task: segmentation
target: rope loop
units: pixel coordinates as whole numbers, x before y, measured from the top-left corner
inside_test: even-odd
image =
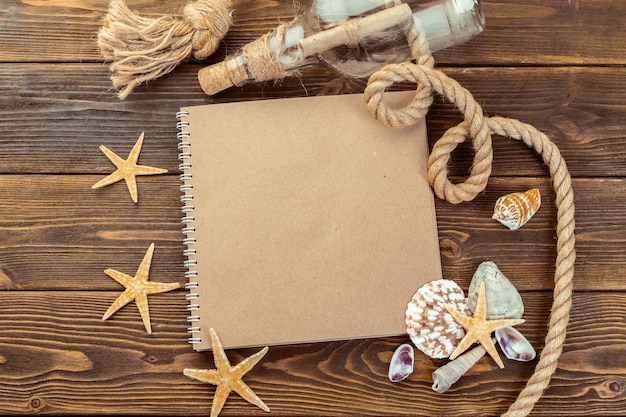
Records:
[[[414,71],[420,67],[411,66],[404,64],[390,64],[370,77],[364,96],[368,109],[372,116],[388,127],[404,127],[414,124],[425,116],[433,100],[432,89],[426,80],[423,84],[417,77],[419,74]],[[384,103],[383,94],[386,89],[397,83],[406,82],[406,81],[419,84],[414,97],[404,108],[396,109],[388,106]]]
[[[455,204],[465,201],[470,201],[485,189],[491,170],[493,157],[491,133],[481,108],[469,91],[443,73],[427,65],[421,65],[408,62],[400,64],[390,64],[371,76],[364,94],[368,109],[373,116],[386,126],[403,127],[415,123],[425,116],[433,100],[433,92],[440,94],[457,106],[464,116],[464,122],[446,132],[435,145],[429,158],[429,181],[437,196]],[[447,164],[450,158],[450,154],[458,144],[463,142],[468,138],[472,139],[475,153],[473,165],[468,179],[460,184],[453,184],[448,179]],[[414,99],[403,108],[395,109],[388,107],[382,98],[384,91],[396,83],[409,81],[418,85]]]
[[[428,160],[428,179],[436,195],[454,204],[471,200],[486,187],[491,172],[493,155],[491,134],[495,134],[522,141],[540,155],[549,169],[556,195],[557,219],[557,250],[554,295],[544,346],[534,372],[516,400],[502,416],[509,417],[523,417],[529,414],[547,386],[557,367],[557,362],[562,350],[571,308],[575,257],[574,208],[573,189],[569,172],[557,146],[544,134],[532,126],[514,119],[496,117],[488,118],[484,116],[481,108],[468,90],[442,72],[434,69],[434,63],[424,35],[420,35],[419,21],[409,35],[411,50],[417,61],[388,65],[370,77],[364,96],[370,114],[386,126],[401,127],[415,123],[425,116],[431,104],[435,92],[455,105],[464,116],[463,122],[449,129],[434,145]],[[452,184],[448,178],[448,163],[452,152],[467,139],[473,140],[474,158],[469,177],[461,184]],[[383,93],[395,83],[409,82],[417,84],[416,95],[405,107],[398,109],[389,107],[383,100]]]

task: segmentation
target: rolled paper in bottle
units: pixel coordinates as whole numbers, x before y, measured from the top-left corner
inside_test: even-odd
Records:
[[[213,95],[230,87],[242,85],[248,80],[263,81],[285,77],[291,72],[280,60],[285,42],[286,25],[281,25],[273,32],[267,34],[245,46],[241,52],[219,63],[201,69],[198,74],[199,83],[206,94]],[[362,39],[395,26],[407,24],[407,31],[413,23],[413,16],[411,8],[406,4],[401,4],[361,18],[353,19],[329,29],[304,38],[297,42],[298,54],[298,60],[290,60],[290,66],[302,62],[307,58],[339,46],[358,42]]]
[[[343,45],[355,43],[364,38],[392,27],[406,24],[408,29],[411,27],[413,19],[412,9],[406,4],[403,4],[360,18],[348,20],[344,23],[327,30],[312,35],[301,40],[299,44],[303,53],[303,57],[308,57],[328,50]]]

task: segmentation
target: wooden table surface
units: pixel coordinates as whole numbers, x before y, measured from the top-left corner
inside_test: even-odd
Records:
[[[107,0],[2,0],[0,7],[0,287],[0,409],[1,414],[36,414],[208,415],[215,387],[185,378],[183,368],[213,368],[212,353],[195,353],[187,342],[185,289],[149,297],[153,334],[148,336],[133,302],[104,322],[102,315],[123,289],[102,272],[110,267],[133,275],[150,243],[156,244],[150,280],[184,284],[175,112],[184,105],[328,94],[362,93],[367,80],[346,80],[322,68],[305,69],[298,78],[231,89],[211,98],[202,93],[195,75],[207,63],[186,62],[168,76],[140,87],[125,101],[119,101],[96,45],[97,34],[108,6]],[[577,256],[571,321],[558,369],[532,414],[550,416],[626,415],[626,3],[622,0],[509,0],[501,2],[483,1],[487,30],[466,45],[435,53],[436,65],[471,91],[487,114],[519,118],[546,133],[559,146],[573,177],[576,208]],[[409,337],[398,337],[274,347],[245,380],[272,409],[271,415],[435,415],[468,416],[501,414],[512,404],[537,364],[508,361],[503,371],[485,357],[445,395],[433,393],[431,375],[438,363],[418,353],[415,373],[403,383],[391,384],[386,375],[391,353]],[[555,258],[556,212],[549,173],[536,154],[517,141],[495,137],[493,174],[486,190],[473,201],[459,205],[436,201],[444,276],[467,288],[475,268],[484,260],[494,260],[520,290],[526,306],[526,323],[520,326],[538,350],[542,349],[552,297]],[[291,0],[236,0],[233,27],[210,62],[214,62],[292,17],[295,7]],[[95,191],[90,187],[114,169],[98,147],[103,144],[125,158],[141,131],[147,135],[139,163],[169,169],[168,175],[139,178],[139,204],[133,204],[123,182]],[[494,200],[504,193],[538,187],[545,202],[536,216],[518,232],[508,232],[490,218]],[[461,118],[453,106],[438,98],[427,116],[430,145]],[[133,10],[152,17],[179,13],[186,0],[127,0]],[[473,153],[465,143],[454,154],[450,171],[459,181],[467,175]],[[232,393],[221,415],[266,415]],[[228,350],[233,364],[258,349]]]

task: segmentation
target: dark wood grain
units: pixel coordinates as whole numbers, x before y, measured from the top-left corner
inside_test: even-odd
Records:
[[[210,98],[201,92],[196,73],[203,66],[217,61],[305,9],[308,3],[288,0],[236,0],[233,25],[216,53],[202,64],[189,60],[170,74],[140,87],[125,101],[118,100],[95,42],[109,0],[5,0],[0,3],[0,290],[0,415],[209,415],[214,387],[185,378],[183,368],[213,368],[212,353],[196,353],[187,345],[185,289],[149,297],[153,334],[148,336],[133,302],[104,322],[100,318],[124,288],[103,273],[109,267],[133,275],[150,243],[156,243],[149,279],[184,284],[175,112],[182,106],[315,95],[362,94],[367,80],[345,79],[322,67],[307,68],[297,77],[233,88]],[[621,0],[509,1],[482,1],[487,25],[483,33],[466,44],[435,53],[436,66],[472,92],[487,114],[517,118],[545,132],[559,147],[574,178],[577,253],[571,321],[558,368],[532,416],[622,416],[626,414],[626,250],[626,71],[625,2]],[[537,364],[507,361],[503,371],[485,357],[446,395],[431,391],[431,372],[441,363],[418,353],[416,370],[407,381],[392,385],[385,375],[393,351],[408,336],[272,347],[264,360],[244,378],[272,409],[272,416],[332,415],[493,416],[509,408]],[[486,190],[471,202],[455,205],[435,200],[444,277],[455,280],[466,289],[478,264],[492,259],[523,293],[526,322],[518,328],[541,350],[552,300],[556,234],[554,194],[547,169],[533,152],[517,141],[495,136],[493,173]],[[102,144],[125,158],[142,131],[146,136],[139,163],[169,169],[166,175],[139,178],[139,204],[133,204],[123,182],[93,191],[90,187],[114,168],[98,148]],[[490,218],[497,196],[536,187],[541,190],[543,204],[536,216],[520,230],[511,232]],[[454,106],[437,98],[427,117],[430,146],[461,118]],[[188,0],[126,0],[131,9],[150,17],[178,14]],[[450,165],[453,182],[463,181],[474,157],[469,142],[455,150]],[[233,393],[221,415],[267,415]],[[227,352],[234,364],[258,349],[241,349]],[[393,89],[413,89],[408,84]]]
[[[5,413],[81,414],[88,415],[99,413],[207,415],[215,388],[183,377],[183,368],[214,368],[211,353],[193,353],[186,342],[183,290],[149,297],[154,334],[147,335],[134,304],[129,304],[104,323],[100,317],[116,296],[117,292],[0,292],[0,409]],[[442,362],[435,362],[418,352],[416,370],[405,382],[394,384],[387,380],[387,364],[396,346],[409,340],[404,337],[273,347],[262,361],[244,379],[272,409],[272,415],[294,416],[299,415],[494,415],[506,409],[530,374],[536,362],[522,363],[506,360],[504,370],[499,370],[493,361],[485,357],[446,394],[433,394],[431,374]],[[577,293],[565,349],[553,382],[536,409],[536,415],[556,415],[566,410],[567,415],[588,416],[590,408],[602,415],[621,415],[625,406],[626,354],[626,325],[621,318],[625,313],[626,298],[620,293],[609,299],[599,292]],[[523,293],[527,322],[519,327],[537,348],[541,348],[550,300],[549,293]],[[263,413],[234,394],[227,402],[223,415],[249,415]],[[232,364],[258,349],[228,350]]]
[[[2,238],[0,249],[0,284],[3,288],[28,290],[117,289],[119,285],[102,273],[110,267],[133,275],[150,243],[156,246],[152,269],[153,280],[184,282],[178,176],[168,175],[138,178],[140,203],[133,204],[125,184],[121,182],[96,190],[89,188],[102,177],[90,175],[18,175],[0,176],[4,197],[0,202],[0,231]],[[494,260],[521,290],[552,289],[556,253],[556,212],[550,180],[542,178],[496,178],[491,180],[486,190],[473,201],[458,206],[436,200],[440,244],[445,277],[456,281],[466,288],[477,266],[485,260]],[[624,269],[626,254],[622,247],[626,239],[626,182],[622,179],[574,179],[577,214],[577,262],[574,282],[577,290],[625,290]],[[543,195],[543,205],[533,219],[521,229],[513,232],[491,219],[495,201],[500,195],[537,187]],[[604,215],[613,217],[611,223],[598,221]]]
[[[623,28],[626,24],[626,5],[620,0],[546,2],[541,0],[530,0],[520,3],[515,1],[497,2],[482,1],[486,22],[486,29],[480,36],[460,47],[438,53],[437,58],[441,63],[466,65],[539,64],[578,65],[623,65],[626,61],[622,47]],[[0,62],[38,62],[101,61],[95,40],[108,4],[107,0],[61,0],[52,2],[43,0],[4,0],[0,6],[0,39]],[[240,0],[235,3],[234,23],[223,43],[223,49],[216,54],[215,60],[228,51],[233,51],[282,23],[291,21],[297,12],[305,10],[309,2],[257,0]],[[150,17],[166,15],[179,15],[186,0],[162,2],[151,0],[132,0],[127,3],[137,13]],[[41,37],[42,32],[46,34],[44,42]]]
[[[302,79],[288,78],[279,85],[255,84],[229,90],[212,98],[204,96],[197,82],[198,66],[186,65],[166,77],[139,88],[126,100],[120,103],[111,89],[106,67],[90,64],[37,64],[0,65],[0,127],[4,133],[0,140],[0,173],[100,173],[109,169],[110,163],[97,148],[103,144],[125,157],[141,131],[147,132],[141,160],[148,164],[155,160],[172,172],[177,171],[175,113],[181,106],[241,100],[278,98],[321,94],[362,93],[366,82],[362,80],[342,81],[327,71],[313,68],[303,72]],[[619,68],[566,68],[441,68],[472,92],[487,114],[517,118],[542,130],[559,146],[573,176],[626,176],[626,133],[621,127],[626,115],[626,72]],[[548,172],[539,159],[524,144],[498,137],[494,142],[494,176],[547,176]],[[460,122],[461,115],[451,106],[438,100],[427,116],[431,145],[449,128]],[[454,175],[466,175],[473,156],[469,143],[461,145],[453,155],[451,170]],[[413,86],[399,86],[411,90]]]

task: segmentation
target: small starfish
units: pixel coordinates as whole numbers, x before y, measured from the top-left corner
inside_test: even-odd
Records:
[[[103,145],[102,144],[99,148],[118,169],[92,186],[92,190],[98,188],[115,183],[124,179],[134,202],[138,203],[137,192],[136,176],[141,175],[150,175],[166,173],[167,169],[156,168],[147,166],[137,165],[137,162],[143,141],[144,137],[144,133],[142,132],[126,160],[122,159]]]
[[[154,243],[152,243],[145,255],[134,277],[133,277],[112,269],[106,269],[104,272],[119,283],[127,288],[114,302],[105,313],[102,319],[103,321],[107,319],[121,308],[131,301],[135,300],[145,327],[150,335],[152,332],[149,314],[147,295],[167,292],[180,287],[179,283],[148,282],[148,275],[154,249]]]
[[[496,350],[495,346],[491,338],[491,333],[499,328],[518,325],[526,321],[522,319],[510,319],[486,320],[486,306],[485,285],[483,281],[480,286],[476,309],[473,317],[463,315],[451,306],[447,304],[445,306],[449,313],[453,316],[455,320],[465,328],[467,333],[456,348],[454,352],[450,355],[450,359],[454,359],[470,347],[474,342],[479,342],[502,369],[504,365]]]
[[[267,346],[255,354],[246,358],[235,366],[231,366],[225,353],[223,346],[213,328],[211,328],[210,332],[212,343],[212,347],[216,369],[207,370],[193,369],[184,369],[183,374],[191,378],[203,382],[212,384],[217,386],[211,410],[210,417],[217,417],[221,411],[231,391],[237,392],[242,398],[255,405],[267,412],[271,411],[256,394],[242,381],[242,377],[256,365],[263,357],[269,349]]]

